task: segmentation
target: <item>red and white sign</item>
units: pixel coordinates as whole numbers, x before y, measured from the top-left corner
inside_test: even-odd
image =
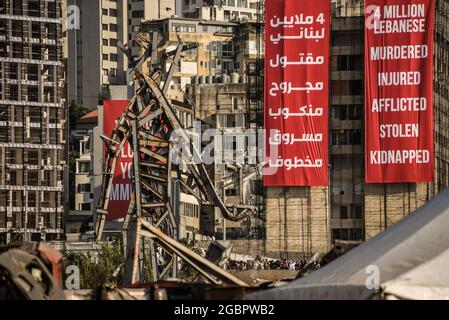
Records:
[[[328,112],[330,32],[330,0],[286,0],[280,1],[266,0],[265,80],[265,120],[267,165],[264,170],[264,185],[269,187],[274,186],[328,186]]]
[[[433,114],[433,80],[434,0],[365,0],[366,17],[365,36],[365,98],[366,114],[365,118],[366,168],[366,183],[377,183],[433,182],[434,178],[434,137]]]
[[[122,150],[119,158],[117,161],[112,184],[112,189],[110,194],[110,198],[108,206],[108,213],[107,220],[109,221],[124,218],[127,212],[132,194],[132,172],[133,152],[131,147],[127,141]],[[103,108],[103,134],[107,137],[111,136],[111,135],[116,123],[122,114],[129,102],[128,100],[115,100],[113,101],[104,101]]]

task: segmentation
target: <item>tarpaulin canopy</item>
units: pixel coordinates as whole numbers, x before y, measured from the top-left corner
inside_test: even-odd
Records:
[[[401,299],[425,300],[432,299],[449,299],[449,273],[447,272],[449,264],[449,248],[440,255],[393,280],[382,285],[382,288],[385,294],[394,296]]]
[[[378,235],[317,271],[303,278],[294,281],[283,287],[256,293],[249,295],[246,299],[368,299],[376,296],[376,290],[371,290],[367,288],[366,284],[374,267],[379,271],[380,285],[393,294],[397,293],[399,297],[410,298],[424,298],[423,294],[417,294],[416,290],[426,288],[432,292],[427,295],[431,298],[442,298],[447,297],[449,284],[449,276],[447,272],[447,263],[449,259],[449,234],[448,230],[449,222],[449,190],[445,190],[429,202],[407,217]],[[415,292],[409,296],[403,292],[406,285]]]

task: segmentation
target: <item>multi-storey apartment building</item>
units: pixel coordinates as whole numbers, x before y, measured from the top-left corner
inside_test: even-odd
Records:
[[[211,178],[214,182],[217,190],[228,204],[241,204],[241,196],[248,193],[249,183],[243,186],[244,190],[240,190],[240,186],[237,180],[235,185],[224,188],[223,183],[224,179],[239,171],[236,165],[237,159],[245,159],[246,141],[238,140],[246,130],[246,85],[239,83],[239,75],[233,77],[232,83],[212,84],[203,84],[197,83],[188,87],[188,93],[195,106],[195,113],[197,121],[201,121],[203,130],[210,129],[215,130],[216,135],[209,141],[202,141],[204,145],[215,143],[214,158],[214,163],[210,165]],[[229,238],[237,237],[248,230],[239,223],[233,223],[224,221],[219,209],[203,207],[201,219],[202,225],[202,231],[208,234],[223,234],[225,228]],[[238,142],[245,145],[238,146]]]
[[[68,30],[68,63],[69,100],[74,100],[88,107],[93,108],[97,106],[99,100],[110,97],[109,86],[114,85],[126,85],[128,78],[128,60],[117,46],[118,43],[129,44],[133,56],[137,57],[140,53],[139,48],[133,45],[132,40],[136,38],[139,31],[141,22],[145,20],[162,19],[175,15],[176,7],[176,0],[67,0],[69,6],[76,6],[79,10],[79,29]]]
[[[67,31],[68,37],[68,97],[69,101],[73,100],[91,109],[98,105],[98,101],[109,97],[109,86],[126,84],[127,77],[128,61],[117,46],[119,42],[126,44],[128,40],[128,0],[67,0],[69,6],[76,6],[79,17],[79,28],[73,28]]]
[[[151,20],[158,20],[167,18],[172,17],[176,15],[176,0],[128,0],[128,40],[136,39],[137,38],[141,28],[141,22]],[[132,52],[133,56],[139,56],[140,52],[139,48],[136,46],[132,46]]]
[[[257,19],[258,9],[258,4],[259,0],[186,0],[182,2],[182,16],[188,18],[194,18],[213,21],[242,21],[255,20]]]
[[[197,47],[183,53],[178,67],[173,77],[172,90],[185,90],[187,84],[191,84],[195,77],[201,84],[219,82],[224,78],[229,79],[234,72],[241,76],[245,75],[247,62],[255,60],[257,55],[257,42],[255,38],[255,29],[251,27],[255,22],[229,22],[184,18],[168,18],[163,20],[146,21],[142,23],[142,30],[149,39],[154,31],[162,38],[161,42],[168,45],[168,50],[174,49],[169,45],[178,43],[178,36],[184,44],[195,44]]]
[[[64,209],[63,170],[66,160],[65,152],[66,136],[66,110],[63,56],[62,11],[62,0],[44,1],[1,0],[0,5],[0,80],[1,91],[0,112],[0,243],[31,240],[52,240],[61,239],[63,235],[63,223],[62,218]]]

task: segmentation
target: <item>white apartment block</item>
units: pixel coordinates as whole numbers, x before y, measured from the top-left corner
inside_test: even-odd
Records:
[[[231,21],[235,22],[242,21],[249,21],[257,19],[258,6],[259,0],[182,0],[182,16],[188,18],[194,18],[215,21]]]
[[[101,98],[101,93],[107,91],[110,85],[126,84],[128,64],[127,58],[123,55],[117,47],[117,42],[126,43],[128,36],[128,0],[68,0],[68,5],[74,5],[79,8],[80,20],[80,28],[76,30],[68,30],[68,82],[69,90],[68,99],[77,101],[87,107],[95,108]]]
[[[69,101],[74,100],[88,107],[96,107],[100,99],[108,97],[109,85],[126,85],[128,78],[128,59],[117,47],[118,42],[125,44],[135,38],[140,29],[141,21],[167,18],[175,15],[176,9],[176,0],[68,0],[68,5],[74,5],[79,8],[80,16],[80,28],[76,30],[68,30],[68,59]],[[140,50],[131,43],[133,56],[139,56]]]

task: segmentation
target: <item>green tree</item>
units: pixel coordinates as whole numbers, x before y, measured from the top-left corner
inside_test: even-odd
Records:
[[[66,267],[72,265],[77,266],[80,270],[80,285],[81,289],[87,289],[96,288],[102,286],[108,286],[115,287],[120,283],[123,271],[122,265],[124,261],[122,246],[120,241],[117,241],[111,244],[103,244],[100,249],[96,251],[82,252],[64,252],[64,266]],[[120,270],[117,274],[116,272],[119,267]]]
[[[69,109],[69,129],[70,131],[76,129],[76,124],[79,119],[90,111],[88,108],[82,105],[77,103],[77,102],[73,100],[70,102]]]
[[[81,289],[91,289],[103,286],[116,287],[120,285],[122,280],[125,260],[124,255],[123,245],[121,240],[118,240],[108,244],[103,244],[99,250],[86,252],[64,252],[64,270],[67,266],[74,265],[80,269],[80,285]],[[142,283],[152,282],[150,262],[145,262],[144,267],[144,273]]]
[[[105,87],[101,90],[101,91],[99,95],[99,100],[103,101],[106,100],[110,100],[111,95],[110,90],[109,88]]]

